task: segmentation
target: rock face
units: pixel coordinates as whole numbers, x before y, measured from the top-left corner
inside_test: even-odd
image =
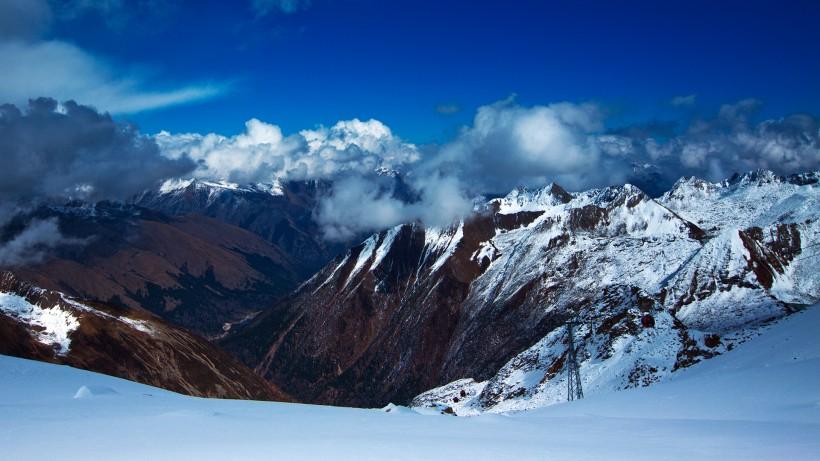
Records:
[[[427,228],[409,223],[375,234],[326,266],[288,298],[226,338],[222,344],[266,378],[304,401],[375,407],[391,402],[447,407],[459,413],[529,408],[565,400],[565,322],[571,315],[579,320],[576,342],[586,393],[645,385],[663,379],[677,369],[725,351],[749,334],[753,326],[786,314],[820,298],[820,283],[811,254],[820,237],[817,200],[820,193],[814,173],[787,178],[761,171],[716,184],[690,178],[682,180],[657,201],[630,185],[571,194],[555,185],[536,191],[519,190],[488,203],[485,209],[451,228]]]
[[[291,400],[287,395],[254,374],[247,368],[203,339],[167,324],[149,312],[115,307],[97,303],[82,302],[55,291],[45,290],[19,280],[11,272],[1,272],[0,277],[0,353],[66,365],[107,374],[195,396],[242,399]]]

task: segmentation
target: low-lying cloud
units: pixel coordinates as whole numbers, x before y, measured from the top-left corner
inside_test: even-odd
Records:
[[[780,174],[786,174],[817,169],[820,165],[820,127],[816,118],[805,114],[797,114],[778,119],[771,119],[756,123],[750,122],[750,118],[758,108],[759,103],[751,99],[734,104],[722,106],[718,116],[712,119],[696,121],[681,135],[661,144],[650,141],[645,142],[650,157],[664,163],[678,164],[685,172],[714,180],[719,180],[733,173],[757,169],[768,169]]]
[[[625,178],[629,166],[621,167],[622,161],[615,162],[600,147],[595,137],[603,131],[603,117],[601,109],[591,104],[558,103],[546,106],[523,107],[509,99],[479,108],[471,126],[464,128],[455,140],[441,147],[437,154],[431,158],[425,168],[456,176],[472,188],[474,193],[505,192],[517,186],[542,186],[551,181],[557,181],[570,188],[576,189],[619,182]]]
[[[778,119],[754,120],[760,103],[750,99],[722,106],[713,117],[693,120],[682,128],[663,122],[608,130],[605,108],[592,104],[563,103],[525,107],[509,99],[478,108],[474,120],[446,144],[420,146],[404,141],[380,120],[347,120],[288,134],[276,125],[252,118],[246,123],[244,132],[234,136],[195,133],[143,136],[133,126],[119,123],[93,109],[70,102],[61,104],[49,99],[37,99],[23,110],[10,105],[0,107],[0,153],[8,169],[0,186],[4,203],[25,204],[45,198],[122,199],[142,190],[157,187],[162,181],[191,177],[240,183],[304,180],[330,180],[332,187],[314,212],[327,238],[342,240],[402,223],[417,221],[430,225],[446,225],[470,213],[477,196],[504,193],[517,186],[540,187],[554,181],[573,191],[634,181],[654,192],[666,189],[684,173],[718,181],[734,173],[762,168],[784,174],[820,169],[820,123],[811,115],[797,114]],[[48,235],[44,226],[37,235]]]
[[[382,187],[378,181],[368,177],[353,176],[341,179],[335,182],[331,193],[320,201],[316,214],[316,219],[323,229],[324,236],[330,240],[348,240],[363,233],[382,230],[399,224],[418,221],[431,226],[447,226],[457,219],[465,216],[473,210],[473,203],[458,178],[435,175],[430,177],[417,178],[410,185],[419,195],[412,200],[396,195],[394,189]]]
[[[247,122],[245,132],[236,136],[161,133],[155,137],[165,155],[176,160],[189,156],[198,164],[193,176],[241,183],[296,180],[327,179],[335,182],[331,191],[321,202],[315,216],[329,239],[344,239],[404,222],[419,221],[433,225],[445,225],[469,213],[477,195],[505,193],[517,186],[540,187],[554,181],[573,191],[634,181],[654,193],[667,189],[682,173],[719,181],[735,172],[764,168],[783,174],[820,168],[820,144],[817,118],[807,115],[793,115],[780,119],[752,122],[759,103],[750,99],[722,106],[714,117],[694,120],[680,131],[672,123],[656,123],[612,130],[606,128],[605,109],[593,104],[560,103],[541,106],[522,106],[511,98],[479,108],[471,124],[462,128],[454,140],[439,146],[418,146],[404,141],[378,120],[351,120],[287,135],[277,126],[254,119]],[[395,169],[412,197],[397,196],[383,179]]]
[[[155,187],[165,179],[190,174],[197,165],[187,157],[172,159],[162,155],[154,138],[140,134],[136,127],[114,121],[108,114],[101,114],[92,108],[69,101],[61,104],[52,99],[40,98],[29,102],[28,107],[23,110],[13,105],[0,105],[0,156],[3,160],[3,179],[0,183],[0,196],[5,201],[28,202],[40,199],[71,198],[87,200],[122,199],[147,188]]]
[[[66,237],[61,233],[56,218],[42,220],[33,220],[20,232],[6,242],[0,245],[0,267],[5,267],[39,263],[47,256],[48,252],[61,245],[83,245],[85,240]]]
[[[96,201],[105,199],[123,200],[143,190],[156,187],[169,178],[189,175],[197,165],[188,157],[171,159],[163,155],[153,138],[140,134],[135,127],[114,121],[108,114],[101,114],[92,108],[69,101],[61,104],[52,99],[40,98],[29,102],[28,106],[22,109],[10,104],[0,105],[0,157],[3,161],[3,170],[0,182],[0,227],[20,209],[48,201],[74,199]],[[55,221],[35,221],[0,245],[0,264],[22,263],[37,260],[44,250],[68,241],[60,233]]]

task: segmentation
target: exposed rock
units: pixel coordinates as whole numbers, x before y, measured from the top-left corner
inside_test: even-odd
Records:
[[[376,234],[327,265],[293,295],[242,327],[233,329],[223,344],[262,375],[304,401],[363,406],[383,406],[387,401],[444,404],[459,412],[530,408],[566,399],[564,324],[569,316],[579,316],[578,347],[584,384],[593,392],[646,385],[663,379],[674,371],[730,349],[746,328],[789,313],[791,303],[808,303],[820,295],[816,273],[799,257],[807,246],[820,239],[816,218],[818,187],[762,175],[718,184],[686,179],[657,201],[630,185],[570,194],[552,186],[538,191],[517,190],[506,197],[489,202],[483,211],[449,229],[404,225]],[[717,346],[711,338],[717,333],[721,339]]]

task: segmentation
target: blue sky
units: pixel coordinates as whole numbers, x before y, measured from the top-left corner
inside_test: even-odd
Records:
[[[738,172],[766,169],[781,175],[820,171],[820,1],[695,1],[633,2],[290,0],[181,1],[169,0],[0,0],[0,100],[21,108],[0,105],[0,154],[6,168],[1,186],[7,200],[28,203],[44,198],[119,199],[152,187],[180,185],[192,177],[240,184],[323,179],[334,185],[316,213],[327,234],[345,238],[412,220],[443,226],[471,212],[476,195],[506,193],[516,187],[542,187],[553,181],[573,191],[631,182],[655,197],[685,174],[720,182]],[[408,204],[391,196],[376,171],[398,171],[419,200]],[[136,123],[139,131],[123,126],[123,120]]]
[[[453,137],[461,125],[469,124],[477,108],[515,94],[522,105],[593,101],[607,109],[609,126],[656,120],[675,120],[715,110],[721,104],[751,97],[764,101],[762,116],[779,116],[796,112],[817,113],[820,108],[820,2],[640,2],[434,1],[318,0],[298,2],[269,2],[266,10],[251,0],[231,2],[154,2],[129,4],[104,2],[105,8],[76,7],[68,14],[52,4],[55,20],[41,39],[66,41],[105,63],[109,72],[140,76],[143,89],[169,89],[194,84],[216,88],[207,98],[119,115],[138,124],[146,133],[162,130],[231,133],[242,132],[244,120],[254,117],[280,125],[286,133],[355,117],[379,119],[404,138],[416,143],[439,142]],[[672,107],[671,98],[695,94],[695,106]]]

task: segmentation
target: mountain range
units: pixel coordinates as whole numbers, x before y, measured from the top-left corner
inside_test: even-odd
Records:
[[[62,233],[82,243],[65,247],[37,264],[5,268],[0,315],[3,353],[69,364],[195,395],[289,400],[352,406],[382,406],[391,402],[462,414],[530,409],[566,399],[566,322],[577,322],[576,341],[584,390],[593,393],[650,385],[665,380],[676,371],[729,351],[758,332],[761,326],[819,301],[820,279],[816,273],[818,234],[818,172],[782,177],[760,170],[716,183],[685,177],[657,199],[630,185],[570,193],[556,183],[537,190],[518,189],[478,206],[472,215],[446,228],[407,223],[364,237],[361,243],[325,241],[315,218],[315,207],[330,185],[319,182],[242,185],[195,180],[177,181],[123,203],[45,205],[27,212],[2,231],[6,240],[32,219],[57,219]],[[43,318],[59,317],[60,342]],[[187,348],[195,352],[185,356],[171,352]],[[164,366],[180,372],[162,375]]]

